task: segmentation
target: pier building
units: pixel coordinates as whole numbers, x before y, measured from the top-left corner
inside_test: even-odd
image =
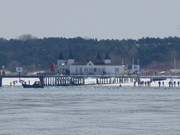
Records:
[[[61,54],[59,58],[57,61],[57,72],[62,74],[69,75],[121,75],[125,73],[125,65],[118,65],[112,64],[110,57],[106,56],[104,60],[96,62],[90,61],[86,62],[88,63],[80,64],[76,63],[75,58],[74,60],[71,56],[69,59],[65,60],[64,57],[63,58]]]

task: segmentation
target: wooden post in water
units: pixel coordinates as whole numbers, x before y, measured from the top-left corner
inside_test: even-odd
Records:
[[[0,75],[0,87],[2,87],[2,77]]]
[[[46,75],[45,80],[45,86],[49,86],[46,84],[48,84],[47,77]]]
[[[47,75],[47,86],[49,86],[49,77]]]
[[[44,86],[44,78],[45,77],[41,76],[39,78],[42,85]]]
[[[85,85],[85,78],[83,78],[83,85]]]
[[[57,86],[57,78],[59,77],[55,76],[55,86]]]
[[[52,86],[55,86],[55,77],[52,77]]]
[[[57,85],[55,86],[59,86],[59,81],[60,77],[58,76],[56,79],[56,80]]]

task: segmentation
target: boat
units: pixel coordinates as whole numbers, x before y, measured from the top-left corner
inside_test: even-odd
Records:
[[[164,81],[168,78],[164,77],[155,77],[150,80],[152,81]]]
[[[26,82],[22,83],[23,88],[44,88],[44,85],[39,81],[35,81],[34,84],[30,85],[32,84],[27,84],[25,83]]]

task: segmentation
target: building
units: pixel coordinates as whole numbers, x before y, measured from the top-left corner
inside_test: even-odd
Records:
[[[100,61],[94,63],[94,62],[90,61],[85,64],[77,64],[73,58],[72,57],[65,61],[63,57],[59,57],[58,61],[57,62],[57,70],[59,74],[82,75],[119,75],[124,74],[125,70],[125,65],[113,65],[111,62],[111,58],[106,56],[104,60],[100,62]]]
[[[101,65],[96,65],[91,61],[90,61],[85,65],[70,65],[69,71],[70,69],[70,74],[75,75],[119,75],[124,73],[124,68],[125,70],[124,66],[120,65],[109,65],[111,64],[105,65],[107,64]]]
[[[137,65],[133,64],[132,67],[131,72],[134,73],[139,73],[140,71],[140,65]]]

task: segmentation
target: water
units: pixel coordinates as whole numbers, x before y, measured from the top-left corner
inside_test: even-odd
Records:
[[[92,87],[88,87],[48,88],[39,90],[16,88],[17,89],[1,88],[0,91],[0,135],[180,135],[180,89],[161,89],[123,88],[114,88]]]

